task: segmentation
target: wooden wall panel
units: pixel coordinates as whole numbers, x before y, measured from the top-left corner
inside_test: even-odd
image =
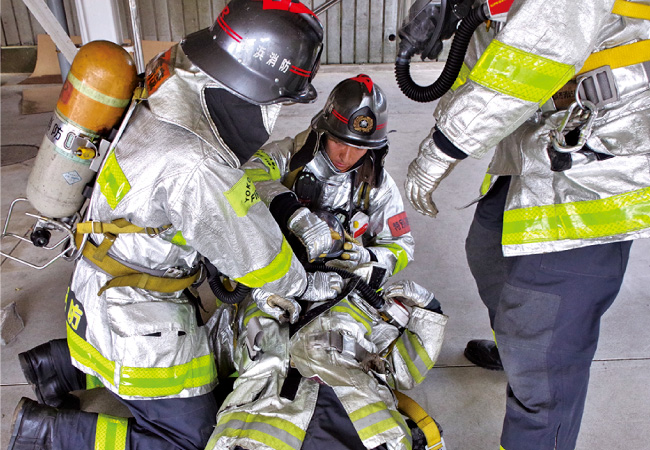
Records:
[[[325,31],[322,64],[361,63],[393,63],[395,54],[396,42],[388,40],[388,36],[396,34],[397,8],[398,0],[341,0],[341,2],[320,15]],[[146,40],[178,41],[188,34],[211,25],[228,0],[137,0],[142,38]],[[2,46],[35,45],[37,34],[44,32],[21,0],[1,0],[2,14]],[[62,0],[65,8],[70,35],[80,35],[75,4],[75,0]],[[117,0],[124,12],[122,25],[130,36],[130,21],[128,0]],[[326,2],[326,0],[302,0],[309,8],[314,9]]]

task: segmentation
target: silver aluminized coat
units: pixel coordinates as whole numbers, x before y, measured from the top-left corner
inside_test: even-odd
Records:
[[[368,208],[369,224],[368,229],[364,234],[364,247],[372,249],[379,263],[387,268],[392,274],[398,261],[394,253],[383,245],[396,244],[406,253],[406,263],[413,261],[414,241],[410,232],[394,237],[387,220],[404,212],[403,200],[395,182],[386,170],[383,169],[383,181],[381,185],[371,189]],[[306,165],[304,170],[313,173],[322,184],[322,191],[314,208],[332,210],[338,209],[349,210],[354,170],[342,173],[335,168],[324,152],[321,150],[316,152],[313,159]],[[304,144],[308,131],[299,134],[295,139],[287,138],[267,144],[262,150],[273,159],[282,177],[289,173],[289,164],[293,156]],[[256,182],[256,186],[262,200],[269,206],[274,197],[289,190],[277,180]],[[251,169],[262,169],[266,167],[259,157],[253,157],[242,167],[246,170]],[[353,192],[356,198],[359,187]]]
[[[630,66],[613,69],[621,99],[600,109],[587,144],[592,150],[615,157],[595,162],[575,153],[572,168],[561,172],[551,171],[547,149],[550,145],[550,131],[558,127],[566,111],[538,113],[538,104],[519,99],[478,84],[470,78],[454,91],[446,94],[439,103],[434,114],[439,129],[461,150],[473,157],[480,158],[496,145],[496,152],[487,172],[493,175],[512,175],[505,211],[602,199],[650,187],[650,97],[649,70],[640,64]],[[512,47],[562,63],[574,66],[577,72],[591,53],[620,45],[650,38],[650,22],[611,14],[613,0],[564,1],[549,3],[542,0],[523,0],[512,4],[506,24],[495,39]],[[583,246],[650,236],[650,227],[641,225],[636,229],[594,238],[560,238],[551,241],[504,245],[504,254],[508,256],[566,250]],[[481,26],[473,39],[474,48],[469,52],[465,62],[471,70],[489,40]],[[557,13],[549,15],[549,7]]]
[[[122,217],[137,226],[158,227],[172,224],[161,236],[151,237],[144,234],[121,234],[108,253],[128,265],[156,275],[173,268],[182,275],[194,270],[199,254],[205,256],[223,273],[234,279],[268,266],[281,251],[283,236],[265,205],[257,198],[254,189],[237,189],[248,184],[235,156],[223,143],[207,111],[204,99],[204,88],[220,86],[192,65],[179,47],[175,45],[169,53],[169,76],[144,103],[138,106],[114,152],[116,162],[106,162],[102,170],[124,175],[115,182],[119,185],[119,201],[110,203],[106,195],[115,196],[100,172],[89,210],[89,220],[108,222]],[[99,377],[107,388],[125,398],[184,397],[199,395],[210,391],[214,386],[214,380],[163,395],[125,395],[123,387],[130,383],[121,373],[124,368],[164,368],[182,365],[210,354],[206,329],[196,323],[194,307],[182,292],[167,294],[128,287],[111,288],[98,296],[98,291],[110,277],[83,258],[77,263],[71,285],[72,297],[82,305],[86,332],[79,335],[106,359],[115,363],[114,378],[110,379],[105,372],[76,360],[72,362],[82,371]],[[287,273],[264,286],[268,290],[284,296],[300,295],[306,286],[305,272],[295,256],[291,255]],[[266,122],[271,129],[278,109],[266,109]],[[92,234],[92,238],[98,244],[104,235]]]
[[[430,367],[422,367],[422,362],[409,360],[395,348],[386,357],[390,371],[386,374],[364,370],[361,363],[351,355],[339,352],[315,342],[323,332],[335,331],[347,336],[370,353],[385,354],[396,340],[417,340],[433,366],[439,354],[448,317],[414,306],[407,327],[402,333],[395,327],[387,323],[364,301],[353,294],[302,328],[290,338],[288,326],[280,324],[270,317],[258,317],[264,331],[260,344],[263,353],[255,361],[251,360],[245,343],[249,329],[243,326],[248,317],[258,314],[254,304],[240,309],[239,320],[240,331],[235,352],[235,364],[239,374],[234,389],[224,402],[217,417],[217,425],[206,448],[212,450],[234,449],[237,445],[243,448],[265,450],[283,448],[273,445],[274,441],[266,436],[273,436],[292,448],[299,450],[315,408],[320,382],[331,386],[359,432],[364,445],[370,449],[386,443],[389,448],[398,450],[410,448],[410,435],[397,409],[397,402],[390,388],[409,389],[422,380],[415,380],[408,366],[418,365],[420,375],[424,376]],[[294,399],[290,400],[280,395],[290,365],[298,369],[302,376]],[[374,420],[384,420],[381,432],[364,434],[363,428],[372,426]],[[357,419],[359,412],[374,405],[383,406],[363,419]],[[391,417],[395,419],[392,426],[385,425]],[[350,314],[350,304],[354,307],[355,314]]]

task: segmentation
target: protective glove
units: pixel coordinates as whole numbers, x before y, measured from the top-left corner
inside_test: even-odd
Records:
[[[431,197],[431,195],[439,185],[440,181],[447,176],[459,161],[443,152],[433,140],[433,132],[421,143],[418,157],[411,162],[408,169],[405,184],[405,189],[406,197],[417,212],[433,217],[437,216],[438,210]]]
[[[334,298],[341,293],[343,286],[343,280],[341,276],[334,272],[316,272],[307,274],[308,284],[307,288],[300,298],[309,301],[321,301]]]
[[[295,323],[298,319],[301,311],[301,307],[295,300],[284,298],[261,289],[253,289],[251,294],[259,309],[263,312],[273,317],[281,323]]]
[[[416,306],[442,314],[441,306],[439,302],[430,291],[411,280],[400,280],[384,289],[383,295],[386,300],[391,299],[396,299],[409,306]]]
[[[292,214],[288,221],[287,226],[292,233],[297,236],[306,249],[309,261],[312,262],[318,257],[329,252],[332,245],[332,238],[329,227],[326,222],[321,219],[305,207],[301,207]]]

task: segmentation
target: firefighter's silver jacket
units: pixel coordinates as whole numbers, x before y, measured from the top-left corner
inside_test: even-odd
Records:
[[[259,286],[283,296],[301,295],[306,286],[305,273],[269,212],[257,194],[253,184],[239,168],[238,160],[222,141],[207,111],[204,99],[204,88],[220,86],[193,66],[177,45],[148,64],[147,72],[148,99],[137,107],[114,152],[108,156],[98,176],[88,214],[89,220],[105,222],[123,218],[140,227],[171,227],[155,237],[144,234],[120,234],[108,252],[110,256],[126,265],[150,275],[176,277],[196,272],[199,253],[210,260],[222,273],[249,286]],[[165,294],[132,287],[113,287],[98,295],[98,291],[111,277],[83,257],[76,265],[67,299],[68,317],[68,341],[74,365],[86,373],[97,377],[110,390],[124,398],[159,398],[196,396],[211,391],[216,382],[216,372],[205,329],[197,324],[194,306],[182,291]],[[267,123],[272,124],[278,111],[269,110]],[[89,234],[98,245],[105,237],[100,234]]]
[[[497,175],[512,176],[505,211],[502,242],[505,256],[564,250],[594,244],[650,237],[650,40],[650,21],[613,13],[614,0],[565,1],[549,3],[543,0],[522,0],[512,4],[505,26],[491,41],[481,26],[472,43],[480,50],[469,52],[460,75],[452,90],[441,99],[434,114],[438,127],[460,150],[478,159],[497,146],[481,191],[484,195]],[[570,153],[558,152],[551,141],[553,131],[559,128],[568,110],[549,108],[551,96],[579,72],[586,60],[593,67],[611,66],[610,81],[606,82],[607,73],[598,74],[600,88],[618,92],[619,99],[599,107],[586,142],[588,148]],[[628,51],[627,57],[607,53],[618,49]],[[570,121],[564,131],[575,128],[577,121]],[[650,1],[635,2],[650,9]],[[598,56],[603,60],[591,63]]]
[[[395,182],[386,170],[382,168],[382,183],[378,186],[371,188],[366,213],[369,217],[368,228],[363,235],[363,245],[375,254],[379,264],[387,268],[389,274],[395,274],[413,260],[414,244],[401,196]],[[267,144],[246,163],[242,167],[254,182],[261,198],[268,206],[277,195],[290,191],[281,182],[290,174],[289,165],[292,158],[306,143],[310,131],[306,130],[293,139],[287,138]],[[343,210],[356,210],[355,202],[360,196],[361,186],[354,188],[353,183],[354,169],[344,173],[338,172],[323,150],[315,150],[313,158],[305,165],[303,170],[313,173],[322,185],[320,196],[313,208],[332,211]]]
[[[398,409],[392,389],[409,389],[421,382],[438,357],[447,317],[418,307],[413,307],[407,327],[402,331],[382,319],[373,308],[355,294],[351,294],[289,337],[289,325],[283,325],[261,312],[253,301],[239,310],[237,324],[240,331],[235,351],[235,362],[239,375],[233,390],[222,405],[217,417],[217,425],[206,448],[224,450],[240,446],[246,449],[300,450],[316,404],[320,382],[331,386],[348,414],[364,445],[370,449],[385,443],[390,449],[411,449],[410,431]],[[290,367],[296,368],[301,376],[294,399],[280,395]],[[247,342],[258,342],[260,350],[251,355]]]

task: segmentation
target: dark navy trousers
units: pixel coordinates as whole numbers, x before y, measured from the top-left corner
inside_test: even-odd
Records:
[[[509,176],[499,179],[488,195],[479,202],[466,242],[467,259],[481,298],[486,306],[508,380],[506,410],[500,444],[506,450],[574,450],[581,422],[588,386],[590,366],[597,347],[601,317],[611,305],[619,292],[629,257],[631,241],[594,245],[566,251],[505,258],[501,248],[501,229]]]

